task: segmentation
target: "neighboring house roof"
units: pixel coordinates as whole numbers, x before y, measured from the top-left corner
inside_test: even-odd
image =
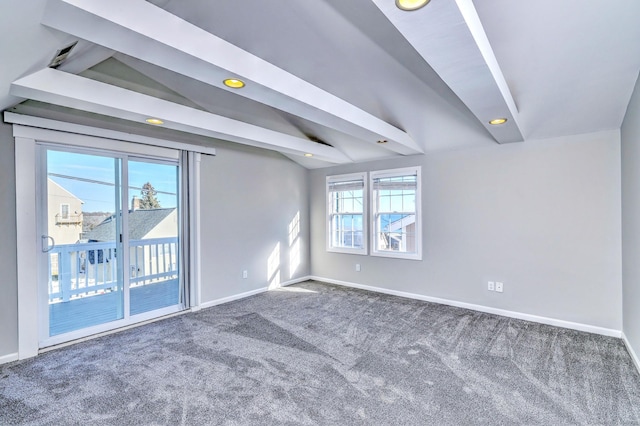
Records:
[[[142,209],[129,212],[129,233],[130,239],[135,240],[142,239],[167,217],[177,208],[165,208],[163,209]],[[90,241],[114,241],[116,238],[114,214],[106,219],[92,230],[86,234],[85,238]]]

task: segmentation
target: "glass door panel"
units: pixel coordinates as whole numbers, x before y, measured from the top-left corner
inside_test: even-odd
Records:
[[[128,219],[130,315],[134,315],[180,304],[179,256],[178,165],[173,163],[163,163],[138,160],[128,160],[128,189],[130,200]]]
[[[122,319],[124,315],[123,271],[121,242],[122,224],[121,191],[122,159],[111,157],[46,149],[46,187],[47,218],[42,250],[47,259],[49,337]]]

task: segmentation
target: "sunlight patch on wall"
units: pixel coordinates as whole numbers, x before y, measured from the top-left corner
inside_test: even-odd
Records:
[[[268,288],[270,290],[272,290],[277,289],[281,287],[280,275],[280,271],[277,271],[273,278],[270,282]]]
[[[278,242],[268,258],[267,265],[267,280],[269,283],[268,289],[272,289],[280,287],[280,243]]]
[[[289,235],[289,246],[292,246],[296,239],[298,238],[300,230],[300,212],[298,211],[293,218],[288,227]]]
[[[290,278],[294,278],[293,277],[297,269],[300,264],[300,241],[296,240],[290,248],[290,260],[289,258],[290,264]]]
[[[300,232],[300,212],[298,211],[294,216],[288,227],[289,233],[289,271],[290,273],[289,278],[293,278],[295,272],[300,264],[301,259],[299,234]]]

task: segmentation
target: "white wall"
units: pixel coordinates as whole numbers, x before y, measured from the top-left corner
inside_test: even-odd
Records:
[[[620,331],[622,327],[620,205],[620,139],[617,131],[555,139],[494,146],[484,148],[316,170],[311,172],[311,273],[315,276],[489,307]],[[325,175],[422,165],[423,187],[423,261],[417,261],[328,253],[325,249]],[[487,280],[504,282],[504,293],[487,292]],[[362,272],[355,272],[355,263],[362,264]]]
[[[17,336],[17,304],[16,215],[14,145],[12,126],[0,123],[0,237],[2,242],[0,246],[0,351],[0,359],[6,355],[16,353],[18,349]]]
[[[623,257],[622,261],[623,293],[623,331],[632,349],[636,355],[640,355],[640,79],[636,84],[621,130],[622,160],[622,243]]]
[[[309,272],[308,171],[280,154],[248,147],[228,145],[216,147],[217,157],[204,156],[201,164],[202,236],[202,302],[209,302],[266,287],[278,273],[281,283],[306,276]],[[301,251],[300,264],[292,276],[290,268],[290,256],[292,252],[289,242],[289,225],[298,214],[300,218],[300,233],[296,237]],[[248,270],[248,279],[242,279],[242,270]],[[269,270],[268,260],[271,256],[273,271]],[[274,255],[276,246],[280,247],[278,258]]]

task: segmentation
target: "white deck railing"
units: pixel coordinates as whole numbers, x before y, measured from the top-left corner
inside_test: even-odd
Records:
[[[121,290],[121,284],[118,279],[118,262],[120,261],[115,242],[96,242],[54,246],[49,252],[49,303],[54,303]],[[130,265],[129,286],[134,287],[156,283],[178,278],[178,237],[139,240],[130,240],[129,245],[129,259]]]

